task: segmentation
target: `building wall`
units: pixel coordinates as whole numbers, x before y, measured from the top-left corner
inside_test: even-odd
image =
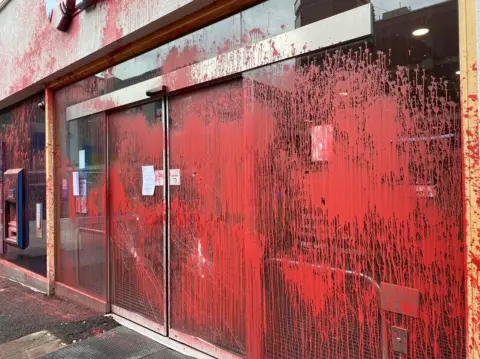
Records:
[[[195,0],[125,0],[113,1],[99,0],[92,11],[83,11],[75,16],[67,33],[56,30],[49,21],[46,14],[46,0],[33,1],[29,0],[13,0],[0,12],[0,108],[37,91],[49,81],[119,47],[126,42],[129,42],[178,19],[213,2],[212,0],[203,1]]]

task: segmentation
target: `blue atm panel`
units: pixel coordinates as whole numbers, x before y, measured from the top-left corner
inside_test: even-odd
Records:
[[[22,169],[10,169],[5,172],[3,177],[4,195],[4,221],[5,225],[4,242],[9,245],[13,245],[22,249],[26,249],[29,244],[29,225],[26,208],[26,180],[25,171]]]

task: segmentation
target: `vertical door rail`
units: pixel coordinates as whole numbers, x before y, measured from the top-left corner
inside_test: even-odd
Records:
[[[463,179],[464,183],[463,190],[463,206],[466,243],[466,271],[465,275],[467,295],[467,324],[467,359],[480,359],[480,349],[478,341],[478,334],[480,329],[478,321],[478,314],[480,310],[479,295],[479,264],[480,253],[479,249],[480,239],[478,234],[480,230],[480,212],[478,204],[480,197],[479,185],[480,181],[480,168],[478,160],[479,152],[478,92],[477,56],[478,38],[477,29],[480,29],[479,23],[480,19],[476,18],[480,4],[478,0],[459,0],[460,67],[462,120],[462,139]]]
[[[163,156],[164,180],[163,192],[164,198],[164,221],[163,225],[164,237],[164,261],[165,265],[164,276],[164,282],[166,287],[165,294],[165,328],[167,336],[169,335],[170,302],[170,271],[168,263],[170,256],[170,218],[169,213],[170,203],[169,180],[170,167],[169,160],[169,125],[168,102],[168,98],[165,93],[162,103],[163,103],[163,117],[164,139],[164,158]]]
[[[56,213],[59,201],[55,200],[58,198],[58,191],[56,183],[55,165],[58,141],[56,139],[54,108],[54,94],[52,90],[47,88],[45,91],[45,105],[46,129],[45,133],[46,139],[46,152],[45,156],[46,160],[46,233],[47,267],[47,295],[53,295],[55,287],[55,244],[59,238],[58,231],[59,228]]]

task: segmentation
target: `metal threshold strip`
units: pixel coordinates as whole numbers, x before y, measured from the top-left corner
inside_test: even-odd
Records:
[[[213,359],[215,358],[198,350],[190,346],[184,344],[169,337],[164,336],[143,326],[128,319],[123,317],[116,314],[106,314],[106,316],[112,317],[116,321],[123,326],[136,332],[179,353],[198,359]]]
[[[11,0],[0,0],[0,11],[3,10],[10,1]]]
[[[258,42],[209,59],[142,82],[66,108],[66,120],[71,121],[87,116],[144,101],[150,98],[152,89],[167,88],[168,92],[172,92],[222,79],[247,71],[337,45],[373,36],[373,27],[374,21],[372,4],[367,4],[288,32]]]

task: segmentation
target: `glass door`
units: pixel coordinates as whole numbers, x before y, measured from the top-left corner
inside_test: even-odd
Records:
[[[169,165],[171,174],[169,184],[170,208],[170,245],[169,249],[170,289],[170,323],[169,334],[172,338],[194,346],[216,357],[227,358],[246,356],[246,336],[245,315],[246,307],[245,286],[244,203],[243,128],[243,92],[241,80],[235,80],[190,93],[171,97],[168,102],[169,124]]]
[[[132,320],[159,333],[166,335],[165,264],[165,250],[164,229],[166,211],[163,181],[164,153],[163,100],[161,100],[110,114],[108,118],[109,192],[109,216],[111,299],[113,312]]]

